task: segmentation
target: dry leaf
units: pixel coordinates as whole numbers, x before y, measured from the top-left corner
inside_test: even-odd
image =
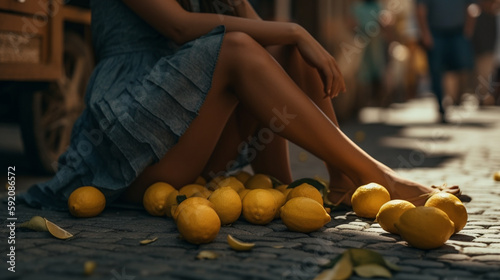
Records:
[[[146,245],[154,242],[159,238],[157,237],[155,237],[152,239],[147,239],[140,241],[141,246],[142,245]]]
[[[229,245],[233,250],[240,251],[248,251],[252,249],[255,245],[255,243],[242,242],[242,241],[235,238],[232,235],[228,234],[227,237],[227,241]]]
[[[97,265],[95,261],[86,261],[84,264],[84,275],[89,276],[93,274],[95,269]]]
[[[216,259],[218,258],[218,254],[212,251],[208,251],[207,250],[199,252],[199,253],[196,258],[199,259],[208,259],[213,260],[211,259]]]
[[[366,265],[361,265],[354,268],[354,270],[358,276],[366,278],[376,277],[380,277],[391,278],[392,276],[391,272],[386,268],[380,265],[376,264],[364,264]]]
[[[73,237],[73,235],[67,231],[61,228],[60,227],[44,218],[46,226],[51,235],[59,239],[67,239]]]
[[[25,228],[37,231],[48,231],[44,218],[39,216],[33,216],[30,220],[23,223],[18,226],[18,227],[23,228]]]
[[[272,248],[279,249],[285,248],[284,247],[284,245],[275,245],[273,246],[272,247]]]

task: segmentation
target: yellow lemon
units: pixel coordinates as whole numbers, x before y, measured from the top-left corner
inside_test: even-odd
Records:
[[[307,197],[312,199],[323,205],[323,199],[321,194],[318,189],[317,189],[311,185],[306,183],[304,183],[292,189],[289,193],[287,197],[287,200],[289,200],[296,197]]]
[[[177,190],[173,190],[168,196],[166,200],[166,204],[165,215],[170,218],[172,218],[172,209],[173,207],[178,205],[177,198],[178,194],[179,196],[179,191]]]
[[[249,189],[269,189],[273,188],[272,179],[271,181],[270,177],[264,174],[256,174],[249,178],[248,180],[245,184],[245,187]]]
[[[382,205],[390,200],[390,195],[386,188],[379,184],[375,183],[371,183],[358,187],[351,197],[351,201],[352,207],[354,211],[359,217],[370,218],[375,218],[379,210]]]
[[[234,222],[238,219],[241,214],[242,208],[242,203],[239,195],[234,189],[229,186],[225,186],[219,188],[213,192],[213,194],[209,197],[209,201],[213,203],[214,208],[220,219],[222,225],[230,224]]]
[[[148,187],[144,194],[143,199],[143,205],[146,210],[150,215],[157,216],[164,216],[166,213],[166,201],[170,193],[176,189],[169,184],[162,182],[158,182]]]
[[[500,181],[500,171],[498,171],[494,173],[493,178],[495,181]]]
[[[177,205],[173,205],[171,209],[171,213],[174,220],[176,220],[180,212],[186,207],[188,207],[192,205],[205,205],[215,209],[215,208],[214,204],[205,198],[199,197],[191,197],[186,199],[179,204]]]
[[[432,249],[440,247],[447,241],[454,232],[455,229],[454,224],[449,218],[445,212],[435,207],[418,206],[418,207],[405,211],[395,225],[401,237],[409,243],[413,247],[421,249]]]
[[[187,198],[191,197],[195,195],[202,197],[207,198],[211,193],[208,189],[201,185],[195,184],[189,184],[187,185],[182,187],[179,191],[179,195],[186,195]]]
[[[240,198],[242,202],[247,193],[251,191],[250,189],[242,189],[244,190],[240,190],[238,193],[240,197]]]
[[[71,214],[76,217],[93,217],[98,215],[104,210],[106,203],[105,197],[101,191],[94,187],[90,186],[84,186],[77,189],[73,191],[68,199],[68,207]]]
[[[454,224],[456,233],[463,229],[467,223],[468,217],[467,211],[464,205],[456,196],[446,192],[440,192],[433,195],[429,198],[425,204],[425,206],[434,207],[438,208],[445,212]]]
[[[272,193],[276,201],[276,205],[277,209],[276,213],[275,218],[279,218],[280,216],[280,208],[285,204],[286,200],[286,199],[283,193],[276,189],[265,189]]]
[[[245,184],[252,175],[249,173],[245,171],[242,170],[238,172],[233,176],[237,179],[243,184]]]
[[[394,225],[399,219],[402,214],[406,211],[416,207],[412,203],[405,200],[395,199],[397,200],[391,200],[382,205],[376,217],[376,220],[384,230],[394,234],[398,234],[398,232]]]
[[[216,238],[221,226],[220,220],[214,209],[206,205],[200,204],[192,204],[182,209],[179,213],[176,220],[177,228],[183,239],[194,244],[202,244],[211,242]]]
[[[208,183],[207,182],[205,178],[201,176],[198,176],[194,183],[195,184],[201,185],[204,186]]]
[[[275,188],[276,189],[282,192],[282,193],[285,192],[286,188],[287,190],[288,185],[284,184],[282,185],[280,185]]]
[[[235,177],[228,177],[222,180],[223,181],[218,182],[218,188],[222,188],[223,187],[228,186],[232,188],[237,192],[238,192],[243,189],[245,189],[244,185]]]
[[[325,210],[323,206],[313,199],[306,197],[295,197],[286,202],[284,206],[281,209],[281,219],[287,228],[292,231],[307,233],[318,230],[331,220],[330,215]]]
[[[276,201],[272,193],[267,190],[261,189],[254,189],[247,193],[242,202],[243,208],[242,212],[245,219],[249,222],[255,224],[263,225],[268,223],[272,221],[276,214],[277,209],[276,205]]]

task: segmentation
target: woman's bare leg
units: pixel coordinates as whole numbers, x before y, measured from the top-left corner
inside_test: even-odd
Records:
[[[330,120],[338,127],[339,126],[332,103],[331,98],[324,98],[323,85],[320,77],[317,71],[306,63],[302,58],[296,47],[290,46],[274,46],[267,49],[283,67],[294,81],[309,97]],[[356,187],[350,178],[334,167],[328,164],[326,164],[330,179],[330,191],[329,198],[331,202],[338,203],[342,203],[350,205],[350,196],[344,196],[346,192],[353,192]]]
[[[198,116],[178,142],[159,163],[144,171],[157,180],[169,181],[178,186],[193,180],[200,173],[210,157],[223,130],[238,101],[243,104],[263,123],[268,123],[277,130],[278,134],[292,141],[347,175],[357,185],[373,182],[379,183],[387,187],[394,198],[409,198],[433,191],[430,188],[402,178],[390,169],[368,155],[347,138],[318,108],[289,77],[264,48],[244,33],[228,33],[225,38],[213,79],[213,85]],[[144,190],[147,184],[136,181],[135,185]],[[424,204],[422,200],[416,204]],[[141,180],[147,180],[141,175]]]

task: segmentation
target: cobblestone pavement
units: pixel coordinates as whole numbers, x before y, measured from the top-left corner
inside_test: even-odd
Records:
[[[358,218],[351,211],[332,212],[332,221],[319,231],[308,234],[291,232],[278,220],[266,226],[251,225],[242,220],[222,228],[215,242],[200,246],[195,246],[178,239],[178,233],[172,219],[150,217],[144,210],[109,208],[96,218],[77,219],[64,212],[42,211],[18,205],[15,212],[19,223],[35,215],[43,216],[71,232],[76,237],[64,241],[53,238],[46,232],[33,232],[19,228],[15,233],[15,273],[7,271],[7,243],[8,229],[4,225],[1,230],[2,246],[0,279],[106,279],[110,280],[161,279],[312,279],[320,270],[318,265],[349,248],[365,248],[375,250],[403,268],[394,275],[394,279],[500,279],[500,183],[492,179],[493,172],[500,169],[500,108],[485,108],[477,111],[457,109],[452,112],[452,124],[443,125],[434,123],[434,114],[428,100],[423,99],[384,110],[366,109],[361,114],[362,123],[352,122],[342,124],[346,134],[374,156],[408,177],[427,184],[459,184],[472,201],[466,204],[470,218],[464,230],[453,236],[443,247],[433,250],[421,250],[410,247],[396,235],[386,233],[372,220]],[[291,146],[291,155],[295,177],[326,177],[322,164],[299,148]],[[242,240],[256,242],[256,247],[250,252],[233,252],[226,243],[226,234],[231,234]],[[16,178],[19,192],[33,181],[44,179],[24,174]],[[210,250],[220,254],[216,260],[196,260],[196,255],[203,250]],[[83,264],[90,260],[98,264],[92,276],[83,276]],[[148,245],[139,245],[139,240],[158,237],[157,241]],[[0,214],[6,225],[7,204],[2,204]],[[354,275],[351,279],[361,279]]]

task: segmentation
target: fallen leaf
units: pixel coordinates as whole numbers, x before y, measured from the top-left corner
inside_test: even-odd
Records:
[[[209,251],[205,250],[200,252],[199,253],[196,258],[199,259],[210,259],[208,260],[216,259],[218,258],[218,254],[212,251]]]
[[[376,277],[380,277],[391,278],[392,276],[391,272],[386,268],[380,265],[376,264],[364,264],[366,265],[361,265],[354,268],[354,271],[358,276],[366,278]]]
[[[67,239],[73,237],[73,235],[72,234],[53,223],[44,218],[46,226],[46,227],[51,235],[59,239]]]
[[[369,264],[377,264],[390,269],[395,270],[399,270],[399,267],[385,260],[382,255],[374,251],[366,249],[359,249],[353,248],[349,250],[352,260],[355,267],[362,265]]]
[[[285,248],[284,247],[284,245],[275,245],[273,246],[272,247],[272,248],[279,249]]]
[[[252,243],[244,242],[233,237],[232,235],[228,234],[227,237],[227,241],[229,245],[233,250],[240,251],[248,251],[252,249],[255,245],[255,243]]]
[[[97,265],[95,261],[86,261],[84,264],[84,275],[89,276],[93,274]]]
[[[154,242],[159,238],[157,237],[152,238],[154,239],[149,239],[141,240],[140,243],[142,245],[146,245]]]
[[[349,251],[343,253],[341,258],[337,261],[333,268],[325,270],[317,276],[314,280],[343,280],[347,279],[352,275],[353,267],[350,256]]]
[[[25,228],[37,231],[48,231],[44,218],[39,216],[33,216],[30,220],[23,223],[18,226],[20,228]]]

